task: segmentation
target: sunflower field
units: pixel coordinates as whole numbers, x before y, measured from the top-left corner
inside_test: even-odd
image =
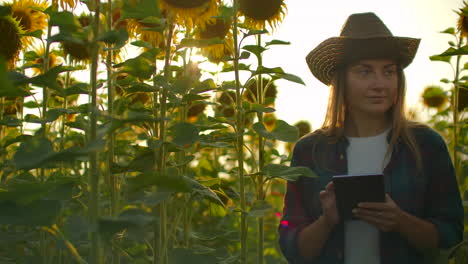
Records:
[[[276,81],[281,80],[304,84],[300,77],[286,72],[276,65],[266,67],[263,63],[264,51],[290,43],[270,37],[286,15],[287,7],[283,0],[69,0],[1,0],[0,8],[0,263],[266,263],[286,263],[278,248],[277,229],[281,215],[286,180],[293,180],[300,176],[315,177],[314,172],[304,167],[289,168],[290,153],[294,142],[312,130],[307,121],[290,124],[275,117]],[[441,81],[453,86],[449,93],[437,86],[427,88],[423,96],[428,108],[437,109],[430,123],[449,140],[463,195],[468,191],[468,161],[467,76],[463,75],[462,57],[467,54],[466,38],[458,27],[445,31],[455,37],[454,45],[431,60],[454,64],[455,78]],[[454,255],[456,263],[467,263],[468,247],[464,242],[440,258],[443,264],[447,254]],[[468,9],[461,9],[459,15],[462,20]]]

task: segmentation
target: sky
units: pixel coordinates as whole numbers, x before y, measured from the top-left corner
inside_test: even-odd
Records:
[[[282,67],[284,71],[297,75],[305,82],[305,86],[285,81],[278,82],[278,96],[275,107],[277,117],[292,124],[300,120],[306,120],[310,122],[313,130],[319,128],[323,122],[328,101],[329,88],[320,82],[311,74],[305,61],[306,55],[321,42],[330,37],[338,36],[343,25],[349,15],[353,13],[370,12],[377,14],[395,36],[420,38],[421,42],[416,56],[412,64],[405,69],[405,73],[407,80],[407,106],[416,110],[418,120],[423,121],[427,120],[430,112],[421,105],[421,95],[425,86],[430,85],[440,85],[446,89],[450,88],[439,81],[443,78],[453,79],[453,72],[449,64],[441,62],[433,62],[429,60],[429,56],[439,54],[448,48],[448,41],[453,40],[452,36],[439,33],[449,27],[456,27],[457,15],[454,11],[462,7],[463,0],[394,0],[390,1],[368,0],[341,0],[311,1],[285,0],[288,11],[283,21],[270,37],[291,42],[288,46],[274,46],[264,53],[264,66],[269,67]]]

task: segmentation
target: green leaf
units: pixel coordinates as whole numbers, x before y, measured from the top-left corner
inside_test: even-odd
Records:
[[[305,84],[301,78],[295,75],[286,73],[280,73],[278,74],[273,74],[272,77],[276,79],[283,79],[300,84],[305,85]]]
[[[4,125],[9,127],[13,127],[22,126],[22,121],[17,118],[13,116],[5,116],[3,120],[0,120],[0,125]]]
[[[177,145],[183,147],[191,145],[197,141],[199,137],[199,130],[194,124],[182,122],[178,123],[170,128],[171,136],[172,134],[173,138],[172,142]]]
[[[0,17],[3,16],[7,16],[11,14],[12,13],[11,8],[12,7],[8,5],[4,6],[2,6],[4,5],[0,6]]]
[[[281,178],[290,181],[296,181],[299,177],[303,176],[304,177],[310,177],[312,178],[317,177],[316,173],[309,168],[300,166],[296,167],[291,167],[283,165],[277,164],[269,164],[263,168],[262,173],[268,177],[269,178]]]
[[[268,33],[268,31],[266,30],[249,30],[248,33],[244,34],[243,38],[245,38],[249,36],[263,34]]]
[[[33,137],[28,140],[23,142],[22,142],[14,156],[13,159],[17,168],[27,170],[34,168],[40,168],[50,155],[54,153],[53,147],[51,142],[47,139],[42,137]]]
[[[161,17],[161,12],[160,12],[158,4],[156,4],[154,0],[136,0],[134,1],[124,1],[123,3],[122,14],[121,19],[144,19],[147,17]]]
[[[197,181],[191,178],[187,177],[185,177],[186,180],[188,184],[192,189],[192,192],[201,196],[207,198],[216,203],[222,206],[226,206],[225,205],[219,197],[209,188],[203,185]]]
[[[139,209],[128,209],[120,214],[118,217],[101,217],[98,222],[98,229],[105,239],[109,240],[118,232],[125,230],[128,237],[131,239],[138,241],[144,241],[146,231],[145,227],[152,223],[155,217],[150,215],[144,211]]]
[[[298,131],[297,127],[289,125],[289,124],[282,120],[276,120],[275,126],[273,130],[269,132],[262,123],[254,123],[253,128],[259,135],[268,139],[277,140],[288,142],[294,142],[298,139],[299,135],[299,131]]]
[[[58,26],[61,32],[71,32],[76,31],[77,28],[78,30],[79,25],[75,19],[73,13],[67,11],[57,12],[53,11],[51,7],[47,9],[46,8],[45,13],[49,14],[50,18],[49,23],[52,26]]]
[[[185,192],[190,192],[191,190],[190,186],[187,182],[185,178],[179,175],[176,168],[167,168],[165,172],[161,173],[156,171],[151,171],[139,174],[138,176],[134,177],[127,178],[129,190],[133,192],[138,191],[146,187],[154,186],[158,186],[162,190],[166,191]]]
[[[111,49],[119,49],[124,46],[129,37],[127,30],[123,29],[119,30],[114,30],[106,32],[100,35],[96,40],[101,41],[107,44],[116,45]],[[109,49],[105,49],[103,50],[107,50]]]
[[[241,48],[245,50],[246,50],[254,54],[255,55],[259,58],[263,52],[267,50],[267,49],[261,46],[257,45],[247,45]]]
[[[121,68],[121,72],[130,74],[131,75],[141,79],[148,79],[151,77],[155,70],[155,68],[154,64],[150,61],[142,54],[143,55],[137,56],[139,57],[129,59],[122,63],[113,66],[115,67],[119,67]]]
[[[137,40],[139,41],[134,41],[130,43],[132,45],[138,47],[140,47],[144,48],[151,49],[152,47],[151,43],[141,40]]]
[[[39,226],[47,226],[51,225],[56,222],[56,219],[60,213],[61,209],[61,202],[54,200],[38,200],[26,205],[19,205],[8,201],[0,202],[0,210],[3,214],[0,214],[0,224],[5,225],[16,225]]]
[[[65,89],[65,93],[68,97],[68,95],[85,94],[89,94],[90,89],[90,85],[87,83],[76,83],[69,87],[70,88]]]
[[[450,48],[445,51],[441,54],[438,56],[450,56],[467,55],[468,53],[468,45],[466,45],[458,49]]]
[[[6,64],[4,60],[0,58],[0,97],[24,97],[30,95],[29,91],[21,86],[17,85],[16,87],[14,84],[14,76],[20,73],[12,72],[7,72],[6,69]]]
[[[43,32],[41,31],[43,30],[36,30],[32,32],[28,32],[20,35],[23,36],[27,36],[34,37],[38,39],[42,39]]]
[[[446,56],[434,55],[429,57],[431,61],[440,61],[450,63],[451,57],[452,56]]]
[[[248,212],[248,216],[255,217],[264,217],[266,213],[267,213],[273,210],[273,208],[271,204],[264,200],[255,200],[251,208]]]
[[[195,264],[215,264],[219,263],[219,261],[215,256],[214,254],[206,254],[208,255],[196,254],[192,249],[184,248],[173,248],[169,253],[169,257],[171,260],[171,264],[184,264],[188,263]]]
[[[454,35],[455,33],[455,29],[452,27],[450,27],[446,29],[445,30],[440,32],[441,33]]]
[[[269,42],[266,42],[266,46],[277,45],[289,45],[292,43],[285,41],[277,40],[273,40]]]
[[[248,113],[253,112],[264,113],[268,113],[275,112],[275,109],[270,107],[266,107],[259,104],[247,102],[248,101],[244,101],[242,102],[243,106],[243,109]]]

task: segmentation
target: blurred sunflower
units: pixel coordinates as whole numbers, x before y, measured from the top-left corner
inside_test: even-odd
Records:
[[[194,122],[198,119],[198,115],[199,115],[204,112],[206,108],[206,104],[202,103],[197,103],[199,104],[194,104],[190,105],[187,112],[187,116],[188,122]]]
[[[263,117],[263,123],[264,123],[266,128],[271,131],[275,126],[277,119],[276,115],[273,113],[265,113]]]
[[[266,29],[267,23],[273,29],[282,21],[284,17],[287,10],[286,5],[283,0],[239,0],[239,10],[241,14],[245,17],[244,23],[248,28],[260,30]]]
[[[423,103],[425,106],[439,109],[443,107],[448,100],[448,98],[445,92],[442,88],[442,87],[435,85],[428,85],[424,90],[422,95]]]
[[[228,56],[232,56],[234,48],[233,35],[232,31],[230,30],[232,22],[219,18],[209,20],[205,23],[199,26],[199,28],[196,33],[196,38],[202,40],[207,40],[217,38],[224,40],[224,43],[207,46],[200,49],[200,53],[207,58],[210,62],[217,63],[221,62],[224,57]]]
[[[275,84],[269,79],[264,77],[262,77],[262,82],[264,93],[264,101],[265,105],[269,106],[273,106],[275,100],[277,96],[277,88]],[[246,100],[252,103],[258,103],[257,90],[257,78],[255,78],[246,85],[246,89],[243,95]]]
[[[311,132],[311,126],[309,122],[305,121],[299,121],[293,125],[298,128],[299,132],[299,137],[301,137]]]
[[[151,30],[146,29],[155,28],[161,26],[161,25],[153,23],[145,23],[135,19],[131,19],[127,21],[127,29],[130,37],[136,39],[140,39],[151,44],[153,47],[157,47],[163,49],[165,45],[164,41],[164,37],[162,33],[157,31]]]
[[[159,6],[162,11],[172,15],[175,22],[184,26],[188,29],[191,29],[193,26],[203,22],[217,15],[218,5],[221,0],[159,0]]]
[[[48,6],[47,1],[35,0],[13,0],[12,4],[11,2],[12,17],[19,21],[20,25],[25,32],[30,33],[34,32],[38,30],[45,30],[47,27],[47,16],[42,12],[37,10],[45,10]],[[34,40],[34,37],[23,37],[23,43],[27,46],[31,46]]]
[[[468,38],[468,2],[464,2],[464,7],[459,9],[459,13],[458,11],[457,13],[459,16],[457,24],[457,29],[458,29],[460,33],[460,37],[465,38],[465,39]]]
[[[67,9],[67,7],[69,7],[73,9],[74,9],[79,1],[80,0],[58,0],[59,4],[62,9]]]
[[[218,99],[218,105],[216,109],[218,113],[225,117],[233,117],[235,112],[234,107],[235,100],[236,96],[236,93],[231,91],[224,91],[226,92],[222,92]]]
[[[307,121],[301,120],[303,121],[299,121],[293,125],[298,128],[299,132],[299,138],[300,138],[307,134],[311,132],[311,126],[309,122]],[[296,143],[289,143],[289,141],[286,145],[286,148],[289,153],[291,153],[295,144]]]
[[[20,50],[22,49],[22,43],[21,36],[24,32],[22,28],[19,23],[19,21],[8,15],[9,16],[0,16],[0,33],[2,37],[0,39],[0,56],[4,58],[7,62],[7,68],[10,69],[14,68],[15,63],[18,58]]]
[[[34,52],[36,53],[38,57],[30,63],[36,67],[32,67],[33,72],[34,76],[39,74],[44,73],[44,69],[43,65],[45,56],[45,51],[43,46],[39,46],[34,48]],[[49,54],[48,68],[50,69],[51,68],[57,66],[62,63],[63,63],[63,60],[55,54],[52,50]]]
[[[77,30],[77,34],[73,36],[82,42],[82,43],[75,41],[61,41],[61,45],[65,56],[69,56],[72,61],[86,63],[90,61],[91,57],[91,52],[90,48],[91,46],[89,38],[90,38],[92,30],[90,26],[93,19],[91,15],[87,14],[81,14],[76,20],[76,24],[79,25],[79,29]]]

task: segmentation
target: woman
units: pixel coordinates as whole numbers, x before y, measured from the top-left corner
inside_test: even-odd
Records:
[[[410,64],[416,53],[420,40],[412,38],[394,37],[381,20],[373,13],[352,14],[345,23],[340,36],[327,39],[309,53],[306,59],[313,76],[332,88],[326,118],[322,128],[300,139],[294,148],[291,166],[307,166],[317,174],[317,178],[300,178],[294,182],[288,182],[283,217],[279,228],[281,249],[286,258],[292,263],[373,263],[423,264],[423,249],[449,248],[461,242],[463,234],[463,208],[454,170],[444,139],[429,127],[406,120],[404,114],[405,79],[403,69]],[[384,174],[386,198],[384,203],[362,203],[352,211],[356,220],[342,221],[337,211],[332,176],[346,174],[365,174],[380,173]]]

